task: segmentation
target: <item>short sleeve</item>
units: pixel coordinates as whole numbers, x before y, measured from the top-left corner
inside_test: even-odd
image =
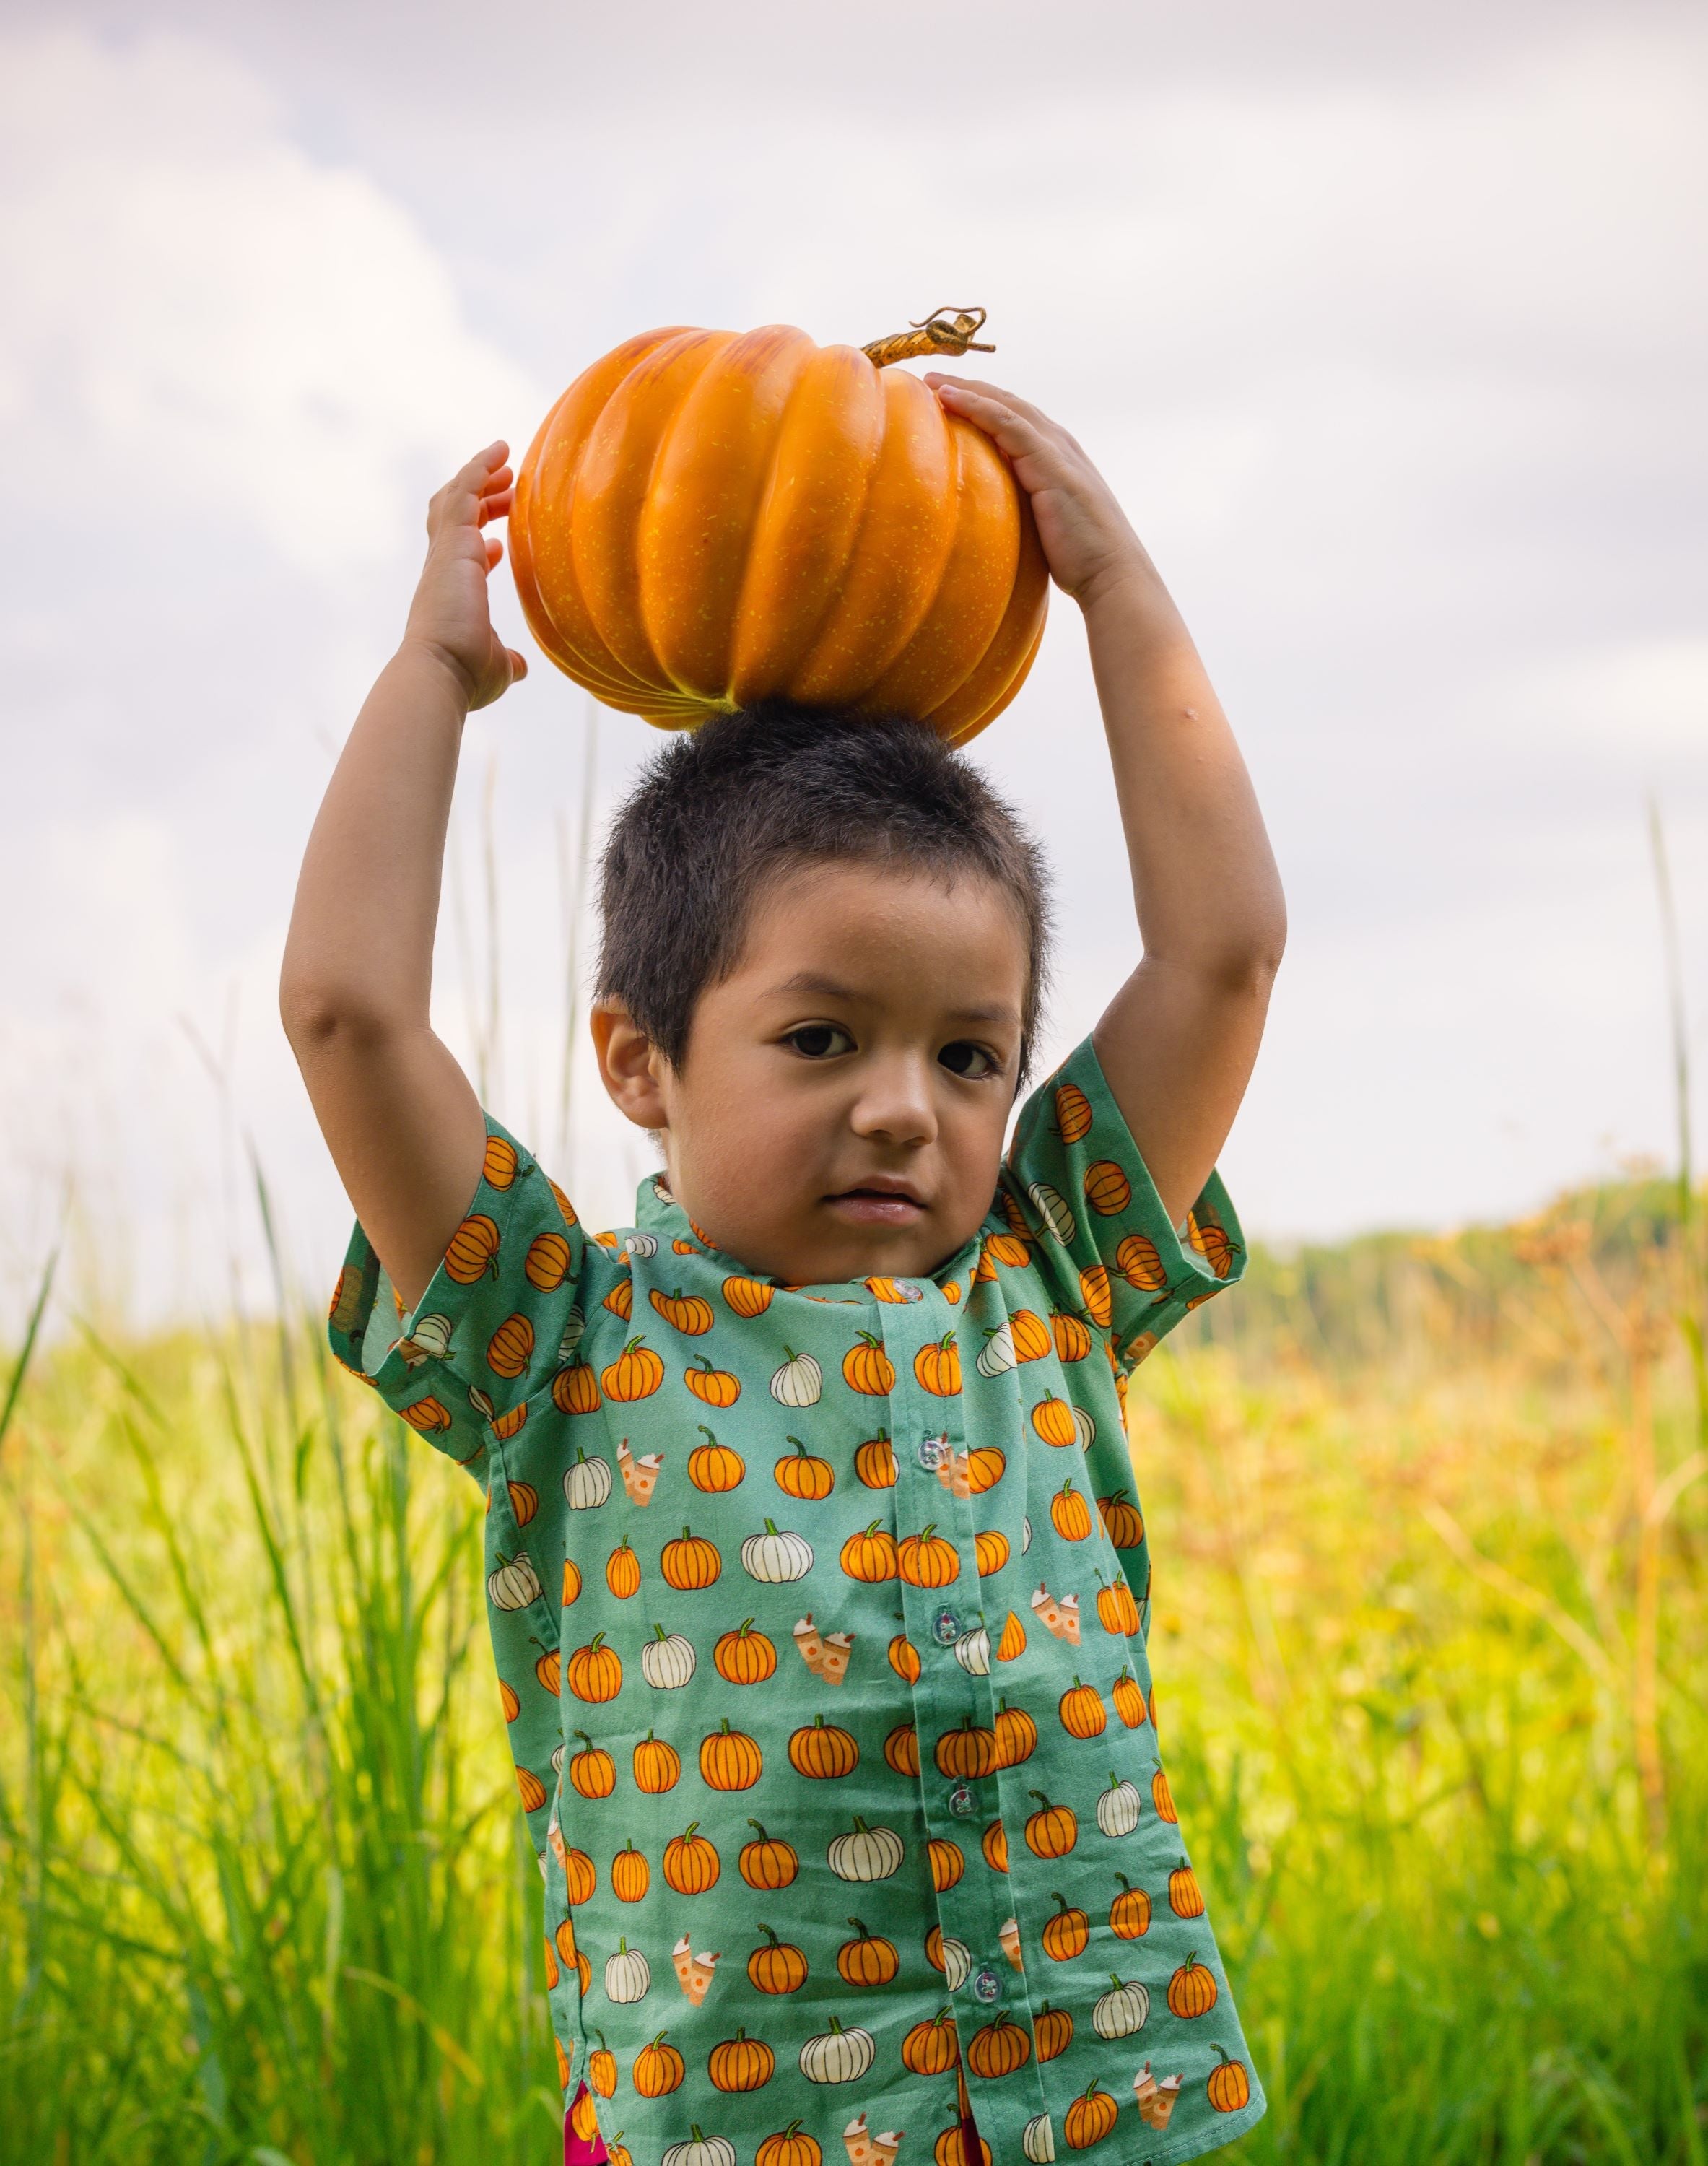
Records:
[[[998,1207],[1015,1231],[1036,1244],[1037,1266],[1064,1308],[1078,1312],[1106,1336],[1119,1374],[1128,1371],[1190,1310],[1241,1276],[1247,1258],[1238,1222],[1219,1177],[1213,1174],[1187,1219],[1184,1239],[1171,1223],[1088,1038],[1031,1096],[1022,1110],[999,1186]]]
[[[374,1386],[389,1406],[435,1446],[480,1477],[489,1424],[497,1434],[550,1380],[579,1338],[582,1317],[577,1297],[586,1253],[585,1237],[569,1201],[525,1149],[488,1116],[487,1144],[479,1186],[435,1276],[413,1313],[406,1313],[359,1224],[353,1235],[333,1298],[328,1330],[333,1353],[345,1367]]]

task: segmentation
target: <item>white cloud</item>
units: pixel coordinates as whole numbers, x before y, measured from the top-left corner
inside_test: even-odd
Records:
[[[249,72],[203,45],[156,35],[120,50],[71,31],[0,43],[0,139],[6,145],[0,266],[12,322],[1,397],[13,427],[51,417],[60,487],[127,526],[247,526],[295,568],[329,578],[393,554],[417,521],[422,478],[467,456],[501,425],[523,428],[541,404],[523,372],[468,326],[445,267],[409,217],[361,171],[317,165],[290,140],[278,104]]]

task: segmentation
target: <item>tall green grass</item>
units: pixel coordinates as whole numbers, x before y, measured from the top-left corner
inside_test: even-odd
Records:
[[[1273,2108],[1239,2155],[1275,2166],[1563,2166],[1580,2160],[1708,2166],[1708,1491],[1693,1364],[1679,1320],[1700,1313],[1699,1261],[1652,1191],[1640,1186],[1572,1198],[1535,1225],[1445,1243],[1369,1243],[1253,1266],[1253,1284],[1146,1365],[1133,1397],[1134,1453],[1159,1561],[1153,1641],[1165,1750]],[[481,1609],[477,1493],[325,1361],[311,1320],[116,1346],[78,1331],[35,1353],[0,1432],[0,2160],[22,2166],[494,2166],[556,2156],[558,2098],[538,1972],[537,1869],[521,1840]]]

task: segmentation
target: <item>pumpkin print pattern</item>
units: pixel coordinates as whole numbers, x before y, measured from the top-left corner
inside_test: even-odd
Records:
[[[505,1735],[543,1880],[546,1977],[568,2113],[627,2166],[893,2166],[886,2131],[906,2131],[899,2166],[961,2160],[963,2100],[991,2166],[1041,2166],[1082,2150],[1109,2162],[1182,2160],[1234,2140],[1265,2104],[1215,1940],[1214,1895],[1190,1864],[1191,1796],[1175,1797],[1157,1740],[1148,1652],[1150,1551],[1120,1409],[1126,1374],[1194,1304],[1238,1279],[1245,1257],[1238,1222],[1214,1177],[1177,1235],[1086,1045],[1026,1105],[985,1225],[930,1278],[785,1287],[717,1250],[654,1176],[641,1186],[634,1228],[591,1237],[526,1151],[491,1125],[486,1173],[416,1313],[404,1317],[359,1232],[340,1275],[329,1331],[337,1357],[486,1491],[485,1579]]]

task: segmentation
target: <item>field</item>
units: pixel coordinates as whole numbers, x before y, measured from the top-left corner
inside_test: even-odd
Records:
[[[1254,1264],[1248,1284],[1145,1366],[1133,1397],[1133,1450],[1159,1560],[1154,1647],[1162,1734],[1273,2110],[1236,2155],[1255,2166],[1708,2163],[1708,1429],[1700,1364],[1701,1288],[1678,1190],[1643,1183],[1568,1197],[1533,1224],[1425,1243],[1394,1237]],[[0,1424],[0,2159],[21,2165],[501,2166],[553,2158],[558,2104],[531,1926],[538,1873],[520,1836],[479,1601],[477,1493],[329,1366],[311,1321],[119,1345],[74,1324],[35,1352]]]

